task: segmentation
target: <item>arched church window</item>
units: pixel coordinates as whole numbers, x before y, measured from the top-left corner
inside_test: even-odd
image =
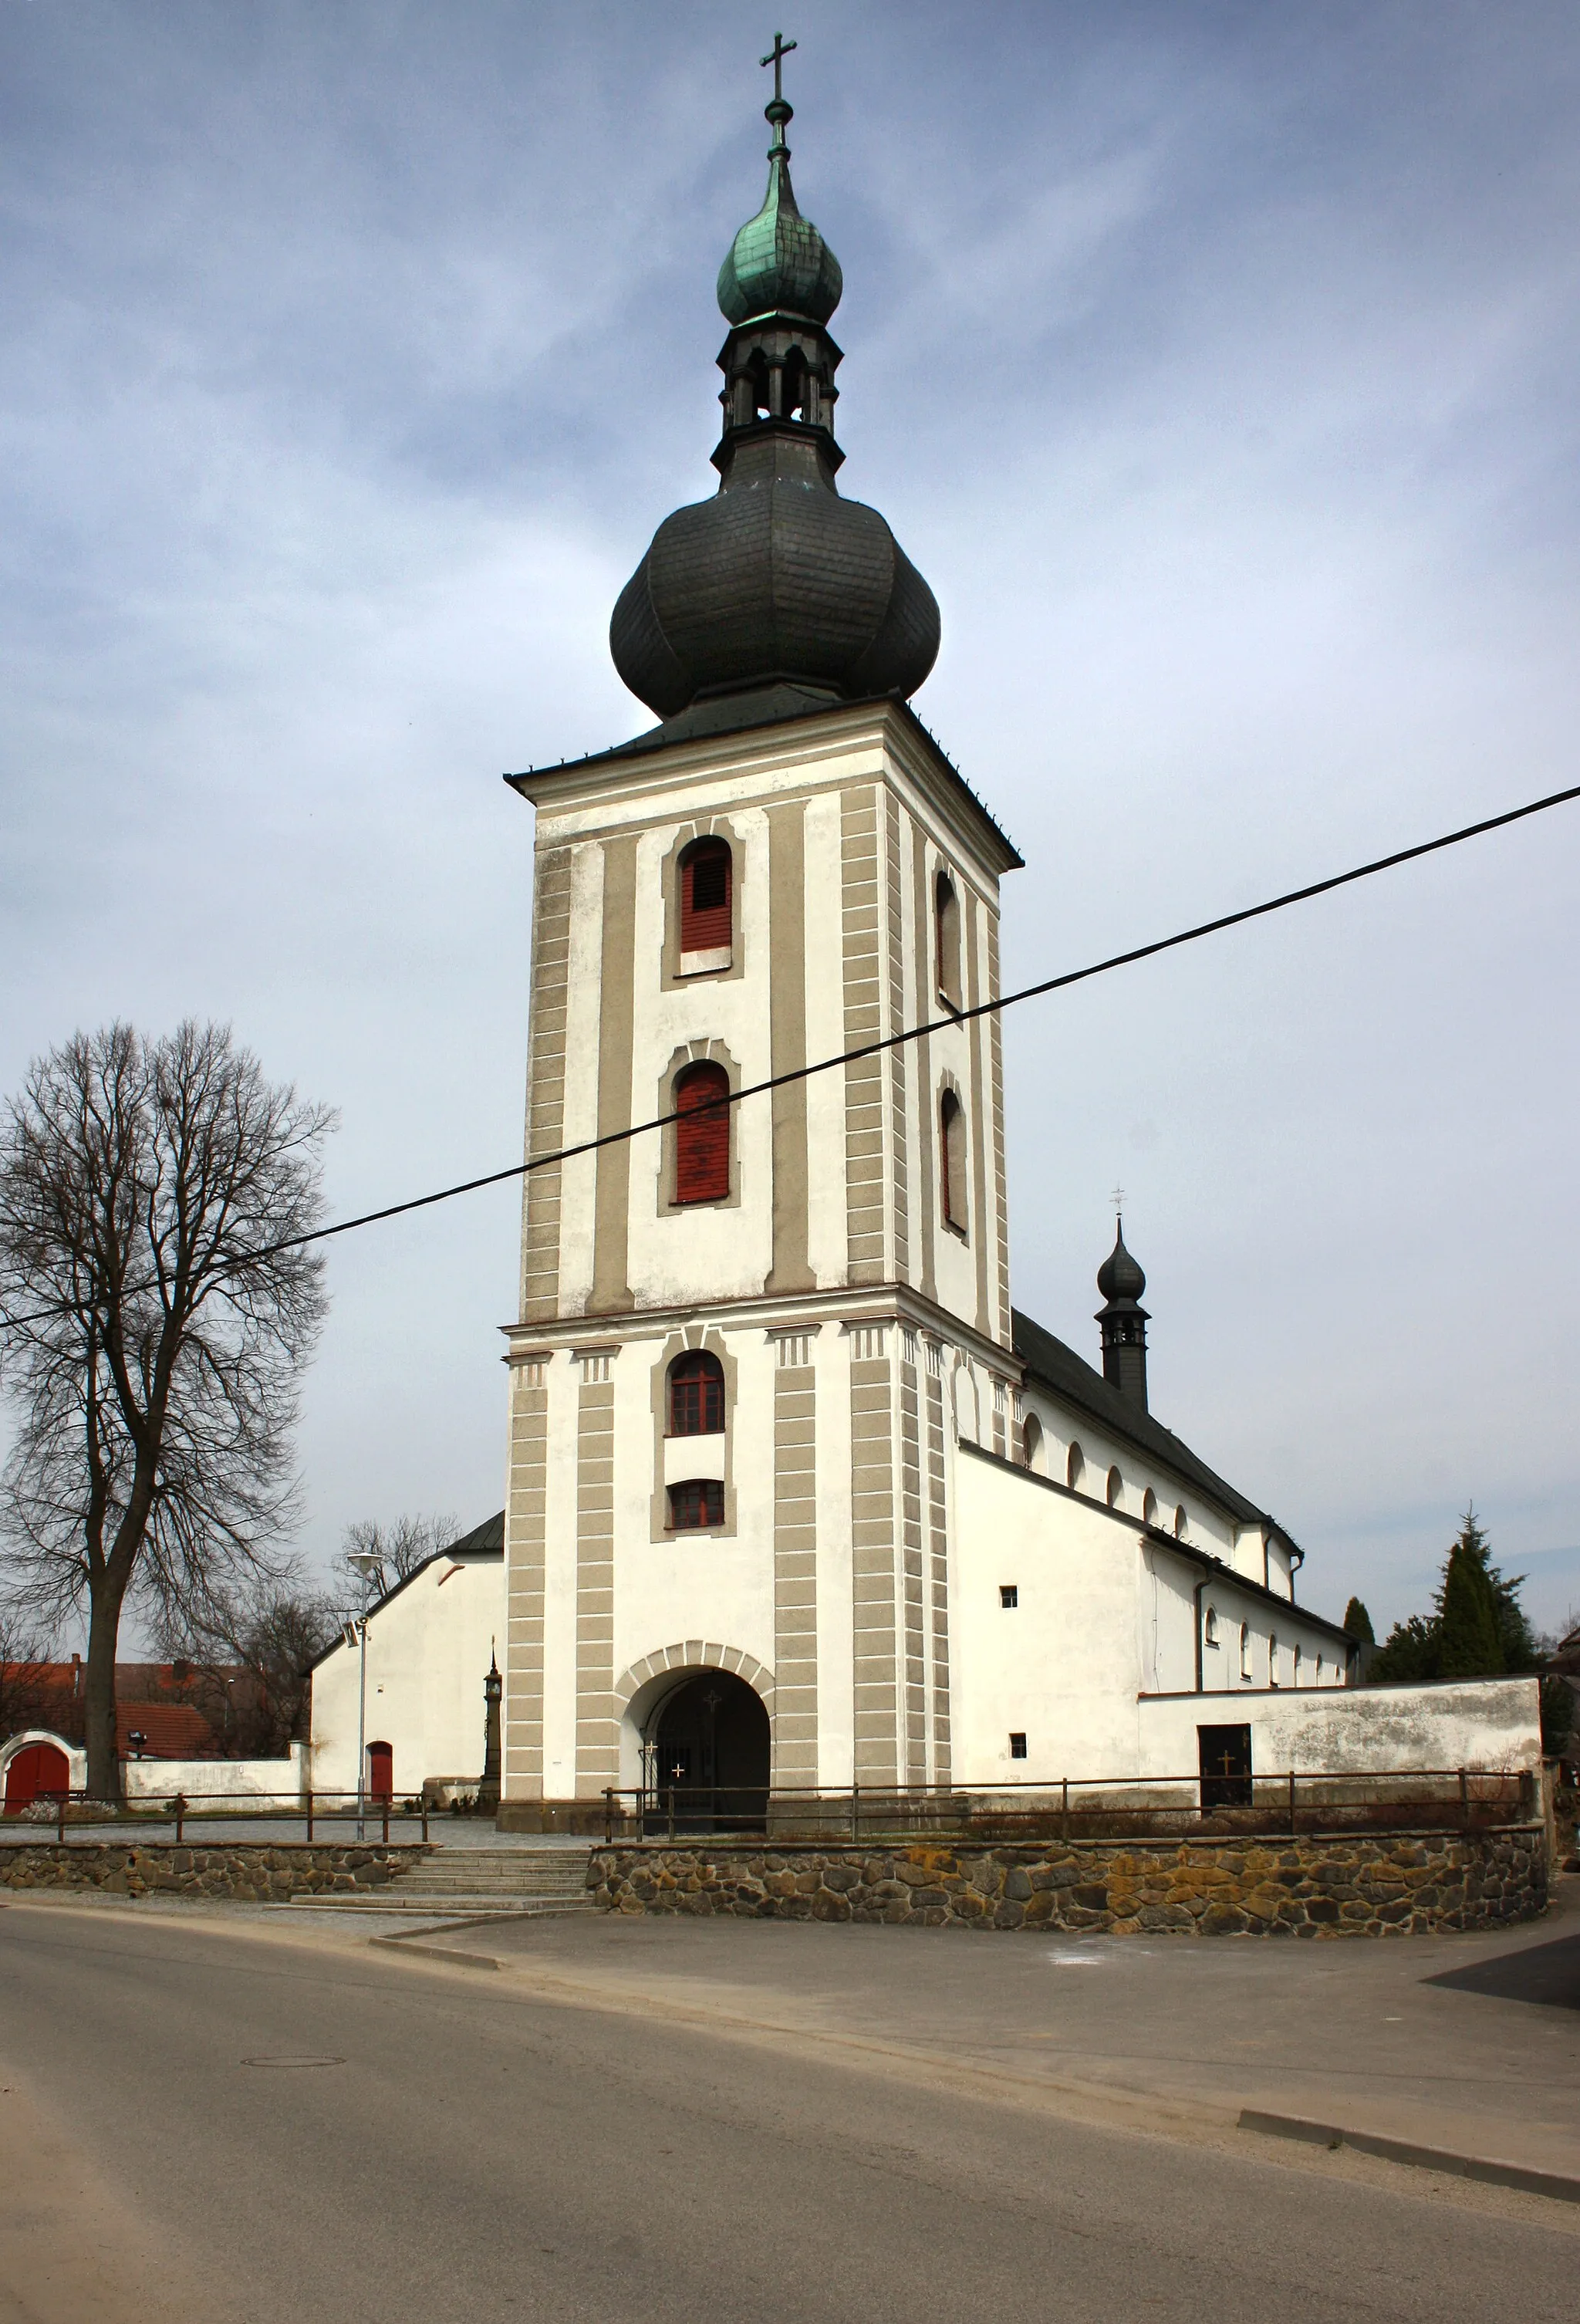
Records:
[[[1176,1508],[1172,1527],[1176,1539],[1183,1539],[1188,1530],[1188,1519],[1187,1511],[1182,1504]]]
[[[1315,1683],[1319,1687],[1323,1681],[1323,1656],[1319,1652],[1315,1658]]]
[[[1297,1642],[1292,1650],[1292,1683],[1297,1688],[1300,1686],[1302,1680],[1302,1652],[1300,1646]]]
[[[1123,1480],[1120,1470],[1116,1464],[1110,1468],[1107,1475],[1106,1489],[1107,1505],[1111,1510],[1118,1507],[1123,1490]]]
[[[1204,1642],[1207,1646],[1216,1648],[1219,1645],[1218,1618],[1216,1609],[1209,1605],[1206,1610],[1204,1631]]]
[[[1028,1470],[1039,1474],[1045,1474],[1045,1459],[1043,1434],[1041,1423],[1034,1414],[1027,1414],[1024,1421],[1022,1431],[1022,1449],[1024,1463]]]
[[[1154,1526],[1157,1521],[1158,1505],[1155,1491],[1148,1487],[1144,1497],[1143,1508],[1143,1522],[1149,1526]]]
[[[670,1366],[667,1379],[668,1403],[666,1434],[672,1437],[716,1434],[725,1430],[725,1386],[722,1367],[718,1357],[706,1351],[694,1350],[677,1358]]]
[[[1277,1634],[1270,1635],[1269,1646],[1269,1685],[1274,1687],[1280,1685],[1279,1670],[1279,1660],[1280,1644]]]
[[[935,881],[935,953],[936,983],[939,995],[952,1010],[959,1010],[962,1005],[961,993],[960,908],[955,886],[947,873],[940,870]]]
[[[808,417],[808,372],[804,351],[798,346],[789,351],[784,365],[782,392],[783,416],[804,420]]]
[[[699,1530],[723,1526],[724,1519],[723,1486],[720,1480],[690,1480],[672,1485],[668,1489],[670,1526],[673,1531]]]
[[[1079,1443],[1071,1443],[1068,1453],[1066,1483],[1072,1489],[1079,1489],[1085,1471],[1084,1455]]]
[[[686,1067],[676,1078],[674,1093],[677,1119],[675,1124],[675,1181],[674,1200],[678,1205],[727,1200],[730,1193],[730,1109],[728,1104],[729,1078],[721,1065],[704,1061]]]
[[[966,1121],[963,1109],[954,1090],[945,1089],[940,1102],[941,1175],[944,1223],[964,1235],[968,1227]]]
[[[1252,1675],[1251,1649],[1251,1637],[1248,1624],[1243,1622],[1240,1627],[1239,1640],[1240,1664],[1240,1675],[1243,1680],[1249,1680]]]
[[[683,974],[730,966],[732,940],[732,854],[728,842],[711,835],[694,842],[679,858],[680,925],[680,968]]]

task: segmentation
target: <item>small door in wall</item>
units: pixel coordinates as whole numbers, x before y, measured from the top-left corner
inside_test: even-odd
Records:
[[[65,1753],[53,1745],[42,1742],[25,1747],[13,1757],[6,1769],[5,1793],[5,1813],[8,1816],[19,1815],[41,1798],[53,1798],[69,1790],[69,1764]]]
[[[393,1753],[391,1745],[384,1741],[375,1741],[368,1745],[368,1775],[370,1796],[376,1802],[390,1802],[393,1796]]]
[[[1204,1812],[1213,1808],[1252,1805],[1253,1785],[1251,1729],[1248,1724],[1199,1726],[1198,1729],[1201,1809]]]

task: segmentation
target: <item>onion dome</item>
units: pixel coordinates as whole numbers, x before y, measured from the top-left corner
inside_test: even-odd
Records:
[[[777,97],[765,110],[776,134],[768,152],[769,172],[764,204],[758,214],[740,227],[721,268],[717,283],[718,304],[727,321],[739,327],[756,316],[780,310],[801,314],[826,325],[843,294],[841,265],[815,226],[800,213],[792,187],[783,129],[793,115],[788,104]]]
[[[776,46],[776,95],[765,111],[774,131],[765,206],[737,235],[719,276],[718,300],[731,327],[721,352],[723,430],[712,459],[721,475],[718,493],[666,518],[616,604],[610,631],[611,651],[621,680],[666,722],[687,713],[717,731],[735,723],[735,697],[781,700],[788,711],[886,694],[908,697],[926,678],[940,646],[940,614],[932,593],[877,510],[841,496],[834,477],[844,458],[832,432],[841,351],[825,328],[843,287],[837,260],[794,201],[784,130],[793,115],[776,86],[783,48]]]
[[[1105,1300],[1110,1302],[1138,1302],[1145,1293],[1146,1280],[1144,1271],[1124,1244],[1121,1218],[1116,1223],[1116,1239],[1114,1250],[1098,1269],[1096,1285]]]
[[[1124,1244],[1122,1220],[1118,1218],[1115,1249],[1098,1271],[1097,1285],[1106,1302],[1098,1317],[1101,1336],[1104,1378],[1144,1413],[1148,1406],[1146,1325],[1150,1316],[1139,1304],[1145,1288],[1145,1274]]]

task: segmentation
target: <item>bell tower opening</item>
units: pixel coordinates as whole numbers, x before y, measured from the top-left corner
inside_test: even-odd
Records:
[[[754,1689],[734,1674],[710,1668],[684,1682],[662,1701],[650,1730],[645,1826],[651,1833],[674,1829],[691,1831],[761,1830],[766,1824],[770,1771],[770,1728],[767,1711]]]

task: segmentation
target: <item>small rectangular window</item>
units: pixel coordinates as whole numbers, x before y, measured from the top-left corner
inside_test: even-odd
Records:
[[[724,1523],[723,1484],[719,1480],[693,1480],[669,1487],[670,1523],[673,1530],[696,1530],[721,1526]]]
[[[1018,1604],[1018,1585],[1000,1585],[1000,1597],[1001,1608],[1007,1609],[1016,1608]]]
[[[1010,1757],[1014,1760],[1024,1760],[1027,1758],[1027,1738],[1024,1732],[1012,1731],[1009,1736]]]

